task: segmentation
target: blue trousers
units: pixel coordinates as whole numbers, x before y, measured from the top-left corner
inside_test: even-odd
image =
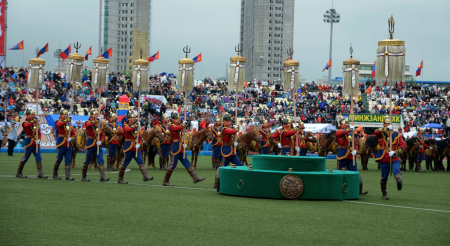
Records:
[[[222,157],[221,166],[221,167],[228,166],[230,162],[233,164],[235,164],[237,166],[242,166],[242,164],[237,156],[238,155],[231,155],[228,157]]]
[[[189,162],[187,154],[186,155],[184,159],[183,157],[183,153],[179,153],[175,155],[170,155],[171,159],[170,165],[169,165],[168,169],[170,170],[174,170],[176,167],[179,160],[185,168],[187,168],[191,166],[190,162]]]
[[[261,152],[262,154],[266,154],[269,155],[270,153],[270,147],[263,147]]]
[[[142,154],[141,151],[138,151],[138,155],[136,158],[136,152],[134,151],[129,151],[125,153],[124,154],[124,159],[122,163],[122,167],[127,167],[133,158],[137,163],[139,165],[144,164],[144,162],[142,158]]]
[[[92,159],[93,155],[96,155],[97,159],[97,163],[100,164],[104,164],[103,151],[101,147],[100,147],[98,156],[97,154],[97,147],[92,147],[87,149],[85,161],[84,161],[83,165],[89,165]]]
[[[307,150],[306,148],[300,148],[300,156],[306,156]]]
[[[25,149],[25,150],[23,158],[21,159],[21,163],[22,162],[26,163],[31,155],[32,154],[34,155],[36,162],[38,162],[42,161],[40,145],[38,148],[39,151],[36,154],[36,147],[34,146],[30,146],[26,148]]]
[[[169,157],[170,153],[170,151],[171,145],[169,144],[161,144],[160,149],[160,157]]]
[[[70,165],[71,163],[72,147],[60,146],[61,147],[57,148],[57,157],[56,162],[59,166],[63,159],[63,157],[65,161],[65,165]]]
[[[347,159],[343,159],[341,160],[337,160],[337,169],[340,170],[345,167],[350,171],[358,171],[357,167],[357,163],[356,160]]]
[[[289,148],[282,148],[281,151],[281,155],[286,155],[286,153],[290,155],[291,155],[291,149]]]
[[[381,175],[381,182],[387,183],[385,182],[387,182],[390,170],[390,163],[380,163]],[[400,162],[398,159],[397,161],[393,161],[392,164],[393,175],[398,174],[396,173],[401,173],[400,170]]]
[[[415,161],[413,162],[419,163],[419,162],[421,163],[423,161],[424,157],[423,153],[419,153],[421,152],[417,153],[416,153],[415,157]]]
[[[221,155],[221,146],[213,146],[213,158],[219,158],[223,157]]]
[[[109,144],[108,147],[108,157],[115,157],[117,153],[118,147],[118,145],[116,144]]]

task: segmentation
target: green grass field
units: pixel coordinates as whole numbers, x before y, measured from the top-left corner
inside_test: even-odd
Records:
[[[86,155],[78,153],[77,160],[79,169],[72,172],[75,182],[64,180],[64,167],[60,167],[61,180],[47,180],[37,179],[36,165],[32,156],[23,171],[27,179],[14,178],[22,153],[10,158],[4,152],[0,156],[0,231],[1,245],[318,245],[449,245],[450,209],[450,172],[403,173],[403,191],[397,191],[394,177],[390,177],[388,188],[389,201],[382,200],[379,182],[380,174],[372,158],[369,164],[370,171],[361,173],[368,194],[355,201],[319,201],[277,200],[237,197],[221,195],[212,189],[215,171],[211,169],[211,157],[199,157],[199,177],[207,177],[205,181],[195,184],[180,163],[170,180],[175,187],[161,187],[165,171],[150,169],[149,173],[155,180],[143,183],[141,174],[136,163],[131,163],[124,177],[128,185],[117,184],[118,172],[107,171],[110,182],[100,183],[98,170],[87,172],[91,182],[81,182],[81,164]],[[44,173],[51,177],[56,154],[43,154]],[[336,160],[327,160],[327,168],[335,168]]]

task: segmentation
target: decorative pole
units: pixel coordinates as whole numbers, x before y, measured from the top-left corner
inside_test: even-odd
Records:
[[[288,57],[289,55],[289,60],[283,63],[283,65],[286,69],[285,71],[283,83],[284,83],[284,91],[286,92],[290,91],[293,95],[294,111],[294,121],[296,125],[297,123],[296,110],[296,90],[299,86],[298,77],[298,71],[300,63],[297,61],[292,59],[293,54],[294,52],[293,48],[289,47],[287,51]],[[295,137],[296,145],[296,150],[299,148],[298,141],[299,134],[297,130]],[[298,156],[300,155],[299,151],[296,151]]]
[[[235,91],[235,125],[239,124],[238,123],[238,92],[243,89],[244,82],[245,76],[245,67],[246,59],[240,55],[242,52],[242,48],[239,43],[236,48],[235,45],[235,52],[237,52],[236,56],[230,58],[230,66],[228,82],[228,87],[230,91]],[[236,146],[234,146],[234,153],[236,153]],[[236,134],[234,137],[234,142],[236,142]]]
[[[403,81],[405,70],[405,41],[397,39],[393,39],[393,35],[394,31],[395,21],[392,15],[388,20],[389,34],[389,38],[378,42],[376,64],[381,64],[376,66],[376,80],[381,86],[382,81],[389,82],[389,95],[390,99],[389,106],[389,111],[390,123],[392,127],[392,85],[394,81],[402,83]],[[392,128],[389,132],[389,151],[392,151]],[[390,170],[392,176],[392,157],[390,157]]]
[[[138,91],[138,117],[137,122],[141,123],[140,122],[140,104],[141,92],[148,92],[149,90],[149,78],[148,74],[149,70],[149,62],[146,60],[142,59],[143,51],[144,50],[140,49],[140,59],[134,61],[133,64],[133,91],[139,90]],[[140,132],[141,132],[140,123],[137,130],[135,143],[139,144]],[[138,151],[139,151],[136,147],[136,158],[138,155]]]

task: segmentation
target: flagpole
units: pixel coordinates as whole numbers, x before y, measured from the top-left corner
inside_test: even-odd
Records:
[[[159,60],[160,60],[159,57],[159,50],[158,48],[158,69],[157,73],[159,74],[159,65],[160,61]]]
[[[423,86],[423,59],[422,61],[422,65],[421,63],[422,67],[421,69],[422,71],[421,70],[422,75],[422,88]]]
[[[202,78],[202,74],[203,68],[202,66],[203,62],[201,65],[201,76],[200,80]],[[200,55],[203,60],[202,53],[202,51],[200,54]]]

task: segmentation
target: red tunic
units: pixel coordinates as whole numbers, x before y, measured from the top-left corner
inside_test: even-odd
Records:
[[[170,134],[174,143],[173,146],[174,144],[173,148],[177,142],[179,146],[178,151],[173,151],[172,150],[173,154],[183,153],[184,151],[184,149],[182,147],[181,131],[185,128],[179,125],[172,124],[170,127]]]
[[[36,146],[35,137],[35,133],[33,130],[33,126],[34,126],[38,127],[37,122],[38,121],[25,121],[22,123],[23,131],[27,138],[31,138],[31,140],[30,144],[25,147],[33,146]],[[41,139],[41,134],[40,129],[36,129],[38,130],[38,139]]]
[[[282,148],[290,148],[291,146],[291,140],[290,138],[291,136],[296,134],[296,131],[292,130],[291,131],[280,129],[273,134],[272,134],[271,138],[275,139],[276,141],[281,142]],[[281,141],[280,140],[280,134],[281,136]]]
[[[162,133],[166,136],[164,137],[165,141],[161,144],[169,144],[169,146],[172,142],[170,138],[170,135],[166,134],[166,131],[169,130],[170,132],[169,127],[170,127],[169,124],[165,124],[161,123],[162,124],[158,124],[158,127],[160,127],[162,131]]]
[[[58,137],[64,137],[64,140],[55,147],[58,147],[63,146],[67,147],[71,147],[72,146],[72,142],[71,141],[68,145],[67,141],[67,137],[68,133],[65,126],[70,122],[68,121],[63,121],[59,119],[55,123],[57,129],[58,135]],[[72,138],[75,136],[75,132],[73,128],[74,127],[71,127],[70,132],[70,138]]]
[[[379,150],[376,157],[376,162],[384,163],[388,163],[390,162],[389,151],[389,130],[386,128],[379,128],[374,132],[378,139]],[[396,154],[392,157],[392,161],[396,161],[399,160],[398,156],[401,156],[401,154],[406,146],[402,139],[401,135],[397,132],[392,131],[392,149],[395,153]]]
[[[87,120],[85,124],[87,134],[87,138],[90,139],[94,139],[94,141],[90,145],[87,143],[91,141],[87,141],[86,148],[90,148],[96,146],[97,138],[97,134],[95,131],[95,129],[101,124],[95,120]],[[100,129],[100,141],[103,141],[105,137],[102,129]]]
[[[262,137],[262,140],[261,147],[269,147],[270,133],[269,129],[267,128],[261,128],[259,132]],[[264,145],[262,144],[265,143]]]
[[[239,133],[232,128],[224,127],[222,129],[222,140],[223,146],[225,146],[229,145],[231,148],[231,153],[227,155],[225,154],[225,156],[222,150],[222,155],[224,155],[225,157],[236,154],[235,153],[234,142],[232,138],[232,136]],[[222,149],[223,151],[223,148]]]
[[[123,128],[125,137],[125,141],[124,152],[132,151],[136,151],[136,142],[135,144],[136,137],[132,134],[138,129],[137,125],[135,125],[132,126],[128,124],[125,124]],[[142,140],[142,134],[139,134],[139,137],[138,142],[140,143]]]

